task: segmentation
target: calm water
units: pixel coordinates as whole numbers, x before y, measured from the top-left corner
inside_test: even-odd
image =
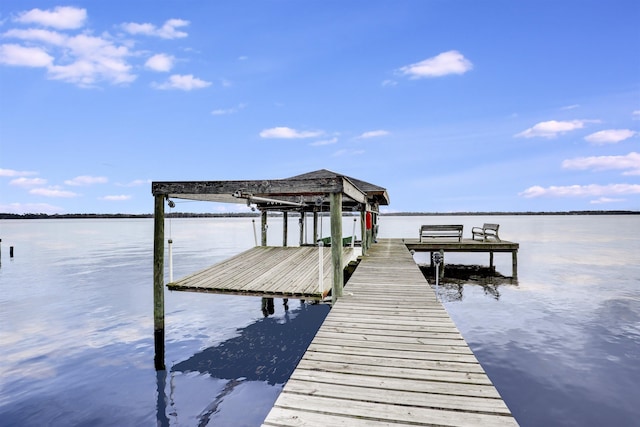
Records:
[[[23,426],[142,426],[146,425],[195,426],[256,426],[262,421],[329,308],[325,305],[312,305],[291,299],[287,308],[276,298],[271,314],[263,315],[261,298],[166,292],[167,371],[157,374],[153,368],[152,263],[153,220],[81,220],[1,220],[0,313],[0,425]],[[520,424],[524,426],[566,426],[637,425],[640,418],[640,279],[640,216],[504,216],[490,217],[381,217],[380,237],[416,237],[420,223],[462,223],[468,236],[471,227],[486,222],[500,222],[502,238],[520,243],[518,281],[478,279],[440,283],[439,292],[444,304]],[[254,243],[251,219],[173,219],[166,229],[174,241],[174,277],[181,277],[251,247]],[[488,264],[487,254],[447,254],[447,264]],[[495,254],[496,269],[505,276],[511,276],[511,254]],[[270,221],[269,244],[281,244],[281,223]],[[289,242],[297,242],[297,218],[291,218]],[[346,218],[343,232],[350,235],[353,219]],[[428,262],[424,254],[415,255],[418,263]],[[14,246],[15,258],[9,259],[9,246]]]

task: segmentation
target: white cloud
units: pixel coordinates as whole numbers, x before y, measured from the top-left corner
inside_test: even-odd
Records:
[[[69,191],[63,190],[57,187],[53,187],[49,188],[41,188],[33,189],[28,192],[31,194],[38,195],[47,197],[64,198],[70,198],[77,197],[79,194]]]
[[[574,105],[570,105],[562,107],[561,106],[561,110],[572,110],[580,107],[580,105],[578,104],[572,104]]]
[[[595,120],[583,120],[561,121],[552,120],[538,123],[532,127],[513,136],[518,137],[530,138],[535,137],[554,138],[557,136],[574,130],[583,128],[586,123],[599,122]]]
[[[338,142],[338,138],[336,137],[332,137],[334,138],[316,141],[315,141],[309,144],[311,146],[318,146],[329,145],[334,144]]]
[[[129,200],[133,197],[130,195],[110,195],[99,198],[100,200],[111,201],[124,201]]]
[[[232,114],[236,113],[245,108],[246,108],[246,104],[242,103],[234,107],[226,109],[217,109],[212,111],[211,114],[214,115],[223,115]]]
[[[145,185],[151,183],[151,180],[145,180],[137,179],[139,180],[134,180],[124,184],[115,184],[122,187],[133,187]]]
[[[553,186],[544,188],[540,186],[533,186],[518,194],[528,198],[547,196],[552,197],[583,197],[587,196],[598,197],[605,197],[611,195],[634,194],[640,194],[640,184],[616,184],[604,185],[593,184],[589,185]]]
[[[14,44],[5,44],[0,46],[0,63],[13,66],[40,67],[49,67],[53,62],[54,58],[48,54],[45,50],[38,47],[26,47]]]
[[[37,175],[37,172],[29,171],[18,171],[10,169],[4,169],[0,168],[0,176],[9,177],[13,177],[28,176]]]
[[[408,76],[412,79],[436,77],[440,77],[450,74],[463,74],[473,68],[473,64],[460,53],[454,49],[416,63],[401,67],[398,71],[399,74]]]
[[[44,203],[11,203],[9,204],[0,204],[0,211],[3,212],[16,214],[35,213],[40,213],[51,214],[60,213],[65,210],[59,207]]]
[[[128,48],[124,45],[117,45],[106,37],[97,37],[86,34],[79,34],[71,37],[54,31],[35,29],[19,30],[15,29],[4,33],[4,36],[32,42],[46,43],[47,47],[27,47],[16,45],[4,45],[0,54],[0,61],[12,65],[47,67],[49,78],[75,84],[81,87],[92,87],[98,82],[103,80],[116,84],[130,83],[136,79],[135,75],[131,73],[132,66],[127,63],[127,58],[132,55]],[[58,57],[58,61],[53,57],[48,53],[53,53]],[[55,48],[55,52],[49,52],[50,48]]]
[[[636,110],[632,112],[632,116],[633,120],[640,120],[640,110]]]
[[[204,88],[210,86],[212,82],[209,82],[196,78],[192,75],[177,75],[177,74],[169,77],[168,81],[160,84],[153,84],[153,87],[163,90],[177,89],[187,91]]]
[[[632,152],[623,156],[600,156],[582,157],[563,161],[562,167],[566,169],[589,170],[601,171],[604,170],[624,170],[623,175],[632,176],[640,176],[640,153]]]
[[[391,133],[385,130],[375,130],[373,131],[369,131],[365,132],[357,137],[355,138],[360,139],[365,139],[377,137],[385,136],[390,134]]]
[[[148,23],[126,23],[122,24],[122,28],[127,32],[133,35],[139,34],[158,37],[166,39],[170,39],[183,38],[189,35],[185,32],[177,30],[177,28],[188,26],[191,22],[181,19],[169,19],[164,23],[162,27],[156,27],[155,25]]]
[[[70,180],[63,181],[65,184],[73,186],[85,186],[89,185],[107,183],[108,179],[105,177],[99,177],[89,176],[83,175],[85,176],[78,176]]]
[[[22,177],[11,180],[9,183],[11,185],[23,187],[28,187],[45,185],[48,182],[44,179],[40,178],[31,178]]]
[[[380,84],[384,87],[392,87],[397,85],[398,83],[397,81],[389,79],[385,80]]]
[[[618,198],[600,197],[600,198],[590,201],[591,204],[606,204],[611,203],[622,202],[626,200],[624,199]]]
[[[585,140],[594,144],[599,145],[617,143],[632,137],[638,133],[628,129],[610,129],[596,132],[585,137]]]
[[[14,20],[21,23],[42,25],[59,29],[77,29],[83,26],[87,17],[86,9],[82,9],[73,7],[59,6],[51,10],[34,9],[20,14]]]
[[[275,128],[266,129],[260,132],[259,136],[263,138],[278,139],[293,139],[308,138],[317,137],[322,135],[325,133],[322,131],[298,131],[294,129],[287,127],[273,127]]]
[[[173,56],[165,54],[156,54],[149,58],[145,63],[145,67],[146,67],[154,71],[162,72],[166,72],[170,71],[173,67],[175,58]]]

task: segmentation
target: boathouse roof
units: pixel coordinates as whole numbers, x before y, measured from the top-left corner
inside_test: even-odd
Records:
[[[152,182],[152,194],[156,196],[161,195],[170,198],[229,203],[243,203],[254,205],[261,210],[280,210],[312,211],[329,205],[329,193],[343,193],[343,209],[356,209],[365,204],[376,210],[379,205],[389,205],[389,197],[385,188],[354,178],[324,169],[319,170],[283,179],[261,180],[199,181],[166,181]]]

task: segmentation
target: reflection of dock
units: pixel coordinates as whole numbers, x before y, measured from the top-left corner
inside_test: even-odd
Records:
[[[220,263],[167,285],[170,290],[216,293],[224,293],[273,297],[313,299],[323,299],[331,289],[333,273],[330,247],[322,250],[323,266],[321,273],[319,263],[321,247],[287,247],[257,246]],[[342,259],[343,266],[356,259],[355,250],[345,246]],[[323,277],[321,286],[320,273]]]
[[[369,426],[374,425],[517,425],[510,412],[441,304],[437,302],[435,296],[401,239],[381,239],[362,260],[345,288],[344,296],[337,301],[264,422],[267,426],[319,425]]]

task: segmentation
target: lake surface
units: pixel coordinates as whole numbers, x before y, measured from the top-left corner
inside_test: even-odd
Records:
[[[166,292],[166,372],[154,372],[152,277],[153,219],[59,219],[55,220],[0,220],[0,425],[23,426],[206,426],[259,426],[330,307],[326,305],[276,299],[271,307],[259,298],[188,293]],[[530,216],[380,217],[380,237],[416,237],[420,224],[464,224],[467,237],[472,227],[487,222],[499,222],[501,238],[520,243],[517,283],[507,279],[474,277],[440,282],[438,292],[445,306],[521,426],[634,426],[640,418],[640,269],[640,215],[627,216]],[[254,246],[252,218],[168,219],[165,231],[173,240],[174,278],[179,278]],[[488,264],[488,254],[446,254],[447,264]],[[281,245],[282,220],[270,219],[268,244]],[[511,277],[511,254],[494,254],[497,272]],[[289,243],[298,241],[297,218],[290,218]],[[344,218],[343,234],[351,234],[353,218]],[[415,254],[417,263],[428,263],[428,254]],[[9,259],[9,247],[14,246],[14,257]]]

